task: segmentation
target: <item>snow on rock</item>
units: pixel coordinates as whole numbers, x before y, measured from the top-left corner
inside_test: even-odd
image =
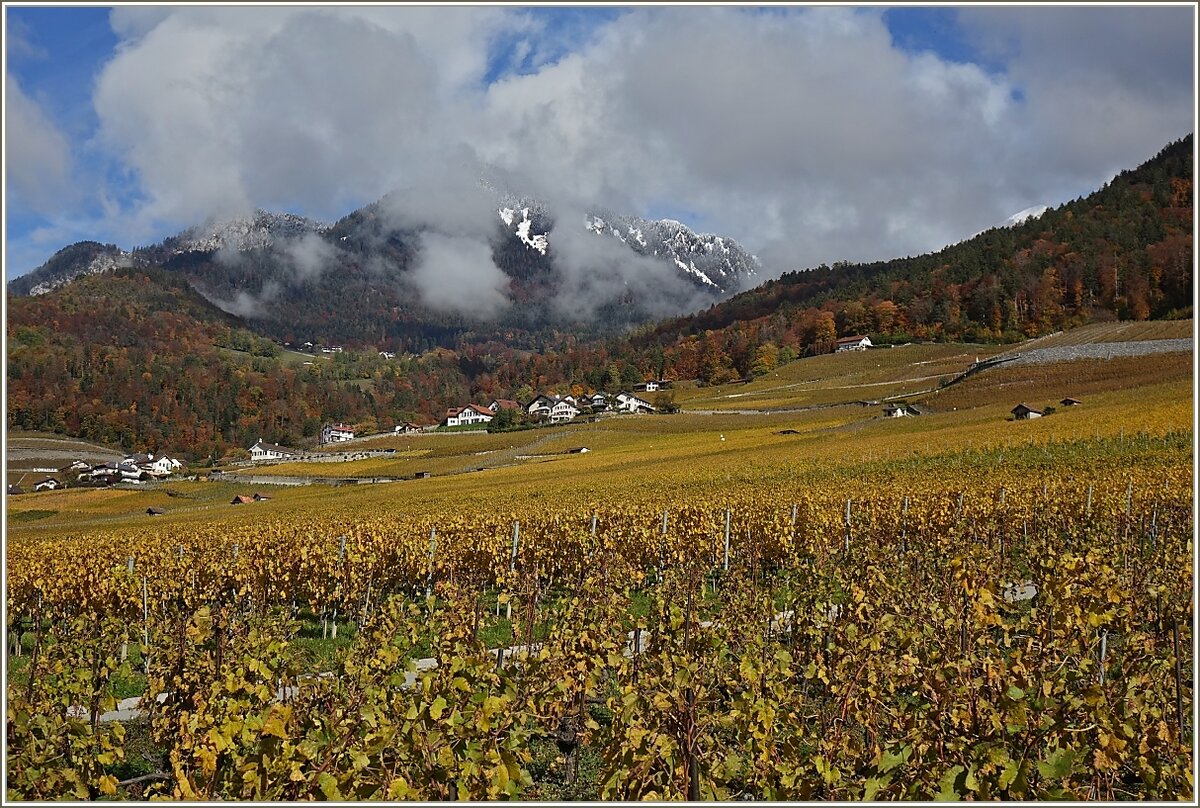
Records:
[[[1034,218],[1038,218],[1049,209],[1047,205],[1037,205],[1025,209],[1007,218],[1002,226],[1013,226]]]

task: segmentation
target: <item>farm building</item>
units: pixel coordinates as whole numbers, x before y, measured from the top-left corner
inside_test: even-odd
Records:
[[[416,479],[427,479],[431,476],[430,472],[426,471],[417,471],[414,477]]]
[[[636,392],[654,392],[663,389],[667,389],[671,387],[673,383],[671,380],[663,379],[646,380],[645,382],[634,385],[633,390]]]
[[[1010,411],[1016,420],[1025,420],[1042,417],[1044,413],[1040,410],[1030,407],[1023,403],[1020,403]]]
[[[855,335],[841,338],[836,341],[836,352],[855,351],[864,351],[873,346],[868,336]]]
[[[243,495],[236,495],[230,502],[231,505],[243,504],[247,504],[251,503],[255,501],[251,496]]]
[[[20,495],[25,493],[24,489],[17,485],[13,484],[8,486],[7,491],[7,495]]]
[[[422,428],[417,424],[410,422],[404,422],[404,423],[396,425],[393,430],[393,434],[415,434],[421,432]]]
[[[259,439],[249,450],[251,454],[251,459],[255,461],[275,460],[295,457],[298,453],[294,450],[268,442]]]
[[[62,487],[60,481],[52,477],[47,477],[35,483],[34,488],[35,491],[55,490]]]
[[[146,513],[149,516],[163,515],[165,513],[164,509],[155,507],[148,507]]]
[[[904,404],[892,404],[884,407],[883,412],[883,417],[892,418],[906,417],[915,414],[910,411],[908,406]]]
[[[255,493],[252,498],[255,502],[262,501],[266,501],[272,498],[268,495],[264,495],[260,493]]]
[[[1076,406],[1082,403],[1079,399],[1068,397],[1061,400],[1060,404],[1064,407]]]

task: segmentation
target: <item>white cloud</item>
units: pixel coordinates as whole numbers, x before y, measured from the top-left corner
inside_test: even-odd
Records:
[[[585,39],[571,32],[573,51],[561,56],[541,19],[526,9],[406,7],[319,8],[125,7],[112,11],[112,27],[124,40],[96,82],[99,142],[131,169],[145,201],[118,206],[112,226],[171,229],[256,207],[296,211],[329,221],[394,189],[404,189],[392,211],[403,223],[429,217],[449,222],[441,236],[481,239],[490,216],[466,191],[477,172],[508,179],[511,189],[543,198],[553,210],[580,210],[593,205],[644,215],[662,207],[692,211],[704,226],[741,240],[776,272],[842,259],[866,260],[938,249],[1034,204],[1055,204],[1095,187],[1189,131],[1194,111],[1192,10],[1175,8],[971,8],[959,12],[963,25],[1004,71],[903,51],[894,44],[880,9],[808,8],[760,12],[723,7],[633,8]],[[60,139],[14,140],[52,180],[70,173]],[[536,71],[484,85],[489,56],[507,48],[509,65],[531,54]],[[493,288],[491,270],[482,265],[482,287]],[[52,187],[26,178],[12,187]],[[10,145],[10,181],[19,164]]]
[[[487,317],[496,315],[508,305],[506,295],[509,279],[493,262],[491,248],[486,242],[466,236],[448,236],[432,232],[421,234],[415,264],[408,277],[418,289],[424,303],[434,309],[466,313]]]
[[[8,73],[5,80],[5,144],[8,187],[14,195],[13,204],[26,206],[43,213],[54,212],[65,196],[71,196],[71,153],[67,139],[37,102],[26,94],[14,76]]]

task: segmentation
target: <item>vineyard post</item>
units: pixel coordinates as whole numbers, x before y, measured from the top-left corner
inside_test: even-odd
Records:
[[[1086,512],[1085,517],[1090,520],[1092,508],[1093,489],[1093,485],[1089,483],[1087,494]]]
[[[330,638],[336,640],[338,629],[337,619],[338,615],[338,606],[335,602],[331,620],[330,633]],[[340,567],[344,559],[347,541],[347,536],[343,535],[339,537],[339,546],[338,561]]]
[[[1099,681],[1102,686],[1105,682],[1105,667],[1107,651],[1107,629],[1101,630],[1099,657]]]
[[[511,555],[510,562],[510,573],[515,572],[519,543],[520,521],[515,521],[513,527],[513,534]],[[506,608],[506,619],[511,620],[512,596],[510,595]]]
[[[909,498],[906,494],[903,499],[902,512],[902,522],[901,526],[902,530],[901,552],[902,556],[907,551],[906,542],[906,533],[907,513],[909,505]]]
[[[372,580],[369,578],[363,605],[357,627],[360,628],[365,623],[369,609],[372,584]]]
[[[436,529],[435,527],[430,530],[429,549],[429,558],[426,591],[425,595],[426,599],[430,598],[432,594],[434,570],[434,565],[436,549]]]
[[[120,662],[124,663],[128,657],[128,626],[126,626],[124,639],[120,651]],[[127,572],[131,577],[134,573],[135,561],[133,556],[127,556]]]
[[[1179,620],[1175,619],[1173,626],[1174,668],[1175,688],[1177,720],[1180,736],[1184,734],[1184,718],[1182,700],[1179,630]]]
[[[791,525],[793,532],[795,529],[797,520],[798,512],[798,505],[795,503],[793,503],[791,509]]]
[[[729,568],[730,544],[730,530],[731,514],[730,509],[726,509],[725,514],[724,554],[724,563],[723,567],[726,572]]]
[[[150,637],[149,633],[148,612],[148,590],[147,577],[143,575],[142,587],[143,603],[143,619],[144,623],[143,632],[143,643],[146,649],[143,660],[144,664],[144,672],[148,677],[149,661],[150,657],[149,646]]]
[[[28,671],[28,677],[26,701],[32,703],[35,683],[38,678],[38,673],[37,669],[41,646],[42,602],[42,595],[39,589],[37,609],[34,614],[34,622],[35,640],[32,658]]]
[[[667,533],[668,517],[667,511],[664,511],[662,517],[662,523],[661,534],[664,535]]]
[[[597,529],[597,514],[593,513],[591,520],[591,536],[595,537]]]
[[[848,554],[850,549],[851,531],[851,500],[847,498],[844,522],[845,526],[844,543],[844,551]]]

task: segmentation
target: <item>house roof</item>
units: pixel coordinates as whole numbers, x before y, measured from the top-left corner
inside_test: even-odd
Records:
[[[496,406],[496,409],[501,409],[505,408],[510,409],[522,409],[522,405],[518,402],[514,400],[504,399],[497,399],[493,402]]]
[[[339,423],[330,425],[330,430],[352,432],[354,431],[352,427],[343,423]]]
[[[1031,407],[1024,403],[1020,403],[1014,407],[1011,412],[1016,413],[1020,411],[1024,411],[1042,414],[1042,410]]]
[[[275,444],[260,440],[250,449],[252,450],[257,447],[265,451],[270,452],[290,454],[295,454],[294,450]]]
[[[1071,397],[1066,397],[1059,402],[1062,404],[1067,404],[1069,403],[1074,404],[1078,404],[1083,403],[1079,400]]]
[[[149,515],[162,515],[165,513],[164,509],[155,507],[149,507],[146,512]]]
[[[862,335],[853,335],[837,339],[837,345],[856,343],[868,338]]]
[[[246,504],[251,503],[254,501],[252,497],[244,495],[237,495],[232,499],[230,504]]]
[[[486,407],[472,403],[462,409],[469,409],[479,414],[491,417],[495,414],[493,411]]]

